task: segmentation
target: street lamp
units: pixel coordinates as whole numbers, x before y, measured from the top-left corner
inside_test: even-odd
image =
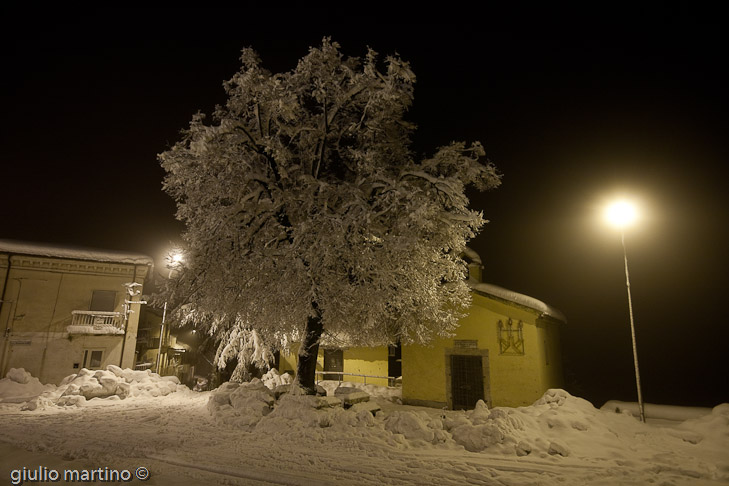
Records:
[[[170,254],[169,259],[170,263],[173,264],[169,267],[170,269],[170,277],[175,264],[176,265],[182,263],[183,259],[183,255],[179,250],[175,250]]]
[[[642,398],[635,331],[632,304],[626,246],[625,243],[625,228],[633,224],[638,218],[638,213],[636,207],[631,202],[624,200],[620,200],[611,204],[606,208],[605,215],[607,221],[613,226],[621,230],[621,239],[624,255],[624,261],[630,321],[633,353],[636,381],[640,420],[645,423],[645,415],[644,406]]]
[[[164,301],[163,314],[161,323],[160,336],[158,346],[158,351],[156,367],[156,373],[159,375],[161,363],[161,352],[164,335],[167,306],[167,301]],[[168,263],[167,267],[169,268],[168,279],[169,280],[176,266],[182,263],[183,259],[183,254],[178,250],[173,250],[167,257]]]

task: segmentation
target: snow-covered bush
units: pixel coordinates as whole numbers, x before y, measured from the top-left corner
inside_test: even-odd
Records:
[[[220,370],[225,369],[229,362],[234,361],[236,366],[231,374],[230,381],[240,383],[249,381],[252,376],[248,369],[255,368],[262,370],[268,370],[274,360],[273,348],[261,336],[255,329],[251,328],[245,320],[236,315],[214,312],[205,312],[195,308],[195,306],[188,304],[178,311],[182,325],[191,325],[201,328],[207,328],[211,334],[217,333],[218,345],[214,359],[215,364]]]

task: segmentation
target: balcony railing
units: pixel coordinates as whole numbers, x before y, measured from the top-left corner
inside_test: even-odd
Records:
[[[70,334],[124,334],[124,323],[123,314],[119,312],[86,311],[74,310],[72,314],[71,324],[67,329]]]

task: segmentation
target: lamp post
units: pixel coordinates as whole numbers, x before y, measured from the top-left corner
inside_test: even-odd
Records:
[[[634,223],[637,219],[638,214],[634,205],[627,201],[622,200],[609,205],[606,210],[605,215],[608,222],[619,229],[621,233],[621,241],[623,249],[626,283],[631,331],[633,355],[636,381],[640,420],[645,423],[645,414],[641,388],[637,349],[630,283],[628,265],[627,252],[625,242],[625,228]]]
[[[164,338],[166,314],[167,310],[167,301],[164,301],[163,314],[161,323],[160,336],[158,346],[158,351],[156,367],[156,373],[159,374],[161,365],[161,355],[162,343]],[[168,280],[170,279],[175,266],[179,264],[183,261],[183,256],[181,252],[177,251],[173,251],[167,256],[169,272],[168,275]]]

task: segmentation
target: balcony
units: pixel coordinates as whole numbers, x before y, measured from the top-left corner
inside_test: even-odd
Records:
[[[106,334],[119,335],[124,334],[124,325],[123,312],[83,311],[76,310],[72,312],[71,324],[67,328],[68,334]]]

